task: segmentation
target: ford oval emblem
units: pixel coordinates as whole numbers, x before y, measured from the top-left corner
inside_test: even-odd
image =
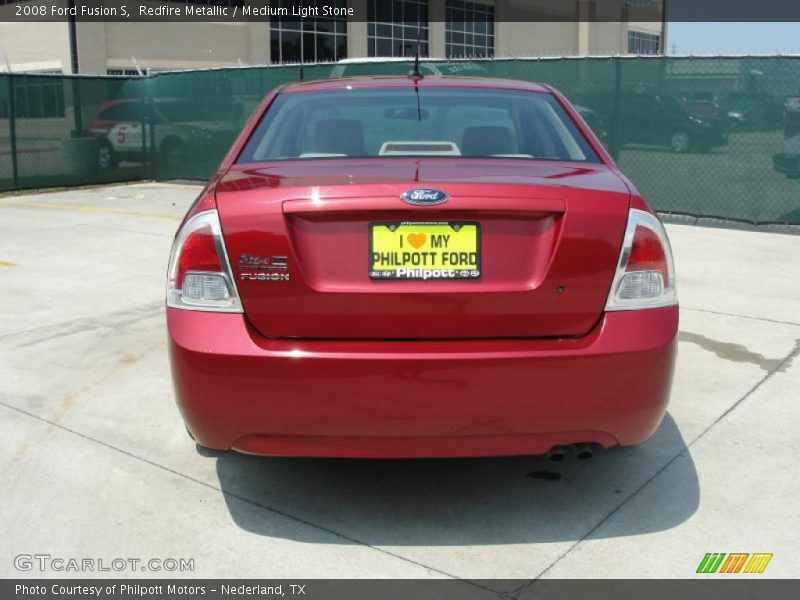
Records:
[[[443,191],[435,189],[413,189],[405,192],[400,195],[401,199],[405,202],[414,205],[418,205],[422,206],[442,204],[449,199],[449,194]]]

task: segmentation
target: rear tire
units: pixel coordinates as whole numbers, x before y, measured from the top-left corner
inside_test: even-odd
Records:
[[[686,153],[692,148],[691,137],[688,132],[681,130],[674,132],[670,139],[670,147],[674,153]]]
[[[96,163],[97,167],[100,172],[106,172],[112,170],[117,167],[118,163],[119,162],[111,145],[107,140],[102,140],[97,151]]]
[[[197,441],[195,437],[189,429],[188,426],[185,426],[186,432],[189,437],[195,444],[195,448],[198,454],[205,456],[216,456],[225,451],[217,450],[213,449],[206,446]]]
[[[170,168],[181,166],[185,160],[185,150],[184,143],[177,139],[166,139],[161,146],[161,159],[165,167]]]

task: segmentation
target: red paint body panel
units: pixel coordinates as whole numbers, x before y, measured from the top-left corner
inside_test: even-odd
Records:
[[[604,165],[504,160],[385,159],[307,161],[235,166],[217,186],[217,205],[240,294],[250,322],[263,334],[272,337],[390,339],[565,337],[585,335],[600,318],[615,268],[629,208],[630,193],[624,182]],[[368,226],[373,221],[480,221],[483,275],[481,281],[373,281],[368,279]],[[242,279],[237,258],[245,254],[288,256],[292,280],[276,285]],[[398,202],[399,194],[413,187],[435,187],[450,193],[450,201],[438,206],[413,206]]]
[[[272,455],[396,457],[542,454],[554,445],[593,441],[604,446],[637,444],[647,439],[659,424],[665,411],[671,385],[678,317],[677,306],[653,310],[607,313],[589,335],[575,340],[385,341],[305,341],[271,340],[259,336],[241,315],[168,310],[171,361],[178,402],[187,425],[199,443],[209,447]]]

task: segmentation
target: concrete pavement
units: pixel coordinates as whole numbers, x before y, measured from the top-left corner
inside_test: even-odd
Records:
[[[187,438],[173,400],[166,354],[163,297],[166,263],[175,227],[200,188],[180,185],[140,184],[0,198],[0,288],[4,297],[0,325],[0,519],[4,541],[0,550],[0,576],[80,576],[85,574],[15,570],[14,556],[44,552],[56,557],[194,559],[193,573],[129,570],[99,575],[230,577],[413,577],[502,578],[492,588],[524,597],[526,581],[541,577],[691,577],[705,552],[770,552],[775,554],[763,577],[797,577],[800,481],[797,472],[800,372],[800,236],[668,225],[676,258],[682,312],[679,358],[670,412],[658,432],[642,447],[603,451],[590,461],[547,462],[544,458],[408,461],[274,459],[201,451]]]

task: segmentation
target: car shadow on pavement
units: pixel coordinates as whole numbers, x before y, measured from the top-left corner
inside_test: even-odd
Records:
[[[614,519],[592,534],[597,537],[617,537],[666,530],[686,521],[698,508],[699,486],[693,460],[673,419],[668,414],[653,438],[641,446],[597,451],[592,459],[584,460],[568,455],[565,461],[553,462],[544,457],[525,457],[470,459],[383,460],[270,458],[249,456],[235,453],[198,450],[203,456],[215,457],[220,484],[233,521],[243,529],[260,535],[289,537],[303,542],[358,543],[387,546],[503,544],[578,540],[638,491],[667,464],[672,493],[645,496],[650,505],[637,506],[638,519]],[[317,526],[285,527],[287,516]]]

